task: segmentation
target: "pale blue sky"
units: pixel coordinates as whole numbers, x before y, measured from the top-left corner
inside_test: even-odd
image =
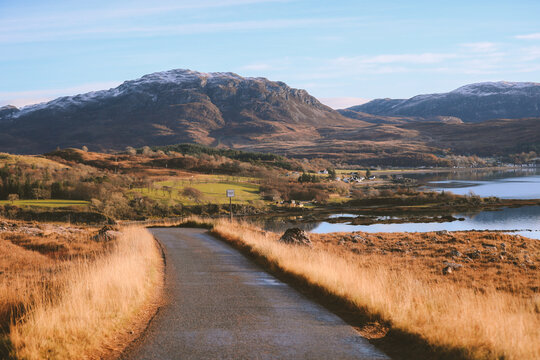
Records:
[[[385,97],[403,98],[422,93],[444,92],[468,83],[499,80],[540,82],[540,0],[488,1],[413,1],[242,0],[154,1],[62,1],[0,0],[0,106],[10,103],[20,106],[57,97],[116,86],[124,80],[136,78],[148,73],[176,68],[187,68],[203,72],[232,71],[244,76],[262,76],[286,82],[291,86],[304,89],[334,107],[356,104],[362,99]]]

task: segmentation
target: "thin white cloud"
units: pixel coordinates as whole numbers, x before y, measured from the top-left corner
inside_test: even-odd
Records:
[[[130,1],[119,6],[106,6],[89,8],[82,10],[73,11],[57,9],[53,8],[51,12],[47,13],[47,9],[43,9],[36,15],[27,15],[25,11],[20,11],[16,14],[5,14],[5,16],[0,16],[1,22],[0,31],[13,30],[23,30],[47,27],[52,27],[56,28],[76,24],[80,24],[111,19],[116,20],[126,18],[146,17],[146,16],[185,10],[195,10],[241,6],[269,3],[284,3],[296,0],[200,0],[198,1],[172,1],[166,2],[162,0],[157,7],[154,1],[138,2]]]
[[[389,64],[393,63],[410,64],[430,64],[439,63],[449,59],[455,58],[457,56],[455,54],[445,53],[423,53],[419,54],[391,54],[381,55],[360,59],[361,62],[369,64]]]
[[[357,74],[361,73],[382,74],[408,72],[414,67],[430,65],[443,63],[448,60],[456,58],[458,55],[450,53],[422,53],[418,54],[384,54],[372,56],[341,57],[330,60],[330,66],[344,69],[348,69],[348,72]]]
[[[360,105],[368,102],[369,100],[364,98],[354,97],[322,97],[317,99],[322,103],[334,109],[342,109],[357,105]]]
[[[533,33],[531,34],[518,35],[514,37],[517,39],[526,40],[540,40],[540,33]]]
[[[49,101],[62,96],[69,96],[94,91],[107,89],[118,86],[122,82],[117,81],[113,82],[104,82],[83,84],[76,86],[58,89],[46,89],[23,91],[5,92],[0,92],[0,106],[9,105],[13,105],[19,107]]]
[[[474,42],[472,43],[465,43],[461,44],[462,47],[472,52],[479,53],[493,52],[498,50],[500,46],[496,43],[490,42]]]
[[[242,70],[252,71],[256,71],[267,70],[273,69],[273,66],[269,64],[265,63],[255,63],[253,64],[249,64],[241,67]]]
[[[305,18],[303,19],[271,19],[260,21],[251,20],[243,21],[163,25],[133,26],[114,25],[77,27],[62,29],[43,29],[43,31],[25,31],[17,32],[0,30],[0,43],[15,43],[45,41],[63,40],[85,38],[144,37],[203,34],[242,31],[270,30],[275,29],[281,30],[291,28],[299,28],[311,26],[340,25],[347,23],[354,23],[355,18]]]
[[[527,47],[522,49],[522,57],[523,61],[532,61],[539,60],[540,58],[540,46],[533,46],[531,47]]]

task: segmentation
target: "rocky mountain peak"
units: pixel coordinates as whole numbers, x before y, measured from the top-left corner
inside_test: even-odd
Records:
[[[365,104],[348,108],[354,111],[383,116],[413,116],[425,118],[430,118],[436,116],[450,116],[462,119],[465,122],[478,122],[500,118],[508,118],[512,119],[532,117],[540,117],[540,83],[528,82],[513,82],[502,81],[498,82],[487,82],[465,85],[447,93],[442,93],[418,95],[408,99],[376,99]]]

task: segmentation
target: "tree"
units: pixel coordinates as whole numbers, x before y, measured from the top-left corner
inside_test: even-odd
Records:
[[[335,180],[336,178],[336,173],[335,169],[332,169],[332,168],[328,170],[328,178],[331,180]]]
[[[298,179],[298,182],[303,183],[311,182],[311,175],[308,174],[304,172]]]
[[[42,188],[33,188],[32,191],[33,198],[34,198],[37,200],[50,198],[51,194],[49,190]]]
[[[8,201],[9,201],[13,204],[15,201],[19,200],[19,195],[17,194],[9,194],[8,197]]]
[[[145,156],[149,156],[153,154],[153,152],[149,146],[144,146],[142,149],[142,154]]]

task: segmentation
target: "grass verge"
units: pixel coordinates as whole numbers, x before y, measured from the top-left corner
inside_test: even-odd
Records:
[[[371,329],[376,328],[371,340],[394,358],[425,359],[540,359],[540,301],[538,297],[525,298],[494,290],[481,291],[462,287],[447,282],[437,283],[431,274],[422,275],[410,269],[397,269],[390,263],[378,262],[376,257],[360,257],[349,254],[287,245],[277,242],[277,234],[262,231],[250,225],[219,220],[215,223],[212,233],[235,246],[270,271],[305,291],[336,312],[368,337]]]
[[[46,289],[32,296],[32,301],[22,305],[27,308],[11,327],[9,338],[12,353],[16,358],[33,359],[53,358],[58,359],[94,359],[118,356],[124,348],[145,326],[147,321],[154,313],[159,299],[163,282],[163,262],[161,254],[152,235],[145,228],[125,228],[120,237],[111,244],[111,248],[94,259],[80,259],[66,271],[60,273],[54,293]]]

